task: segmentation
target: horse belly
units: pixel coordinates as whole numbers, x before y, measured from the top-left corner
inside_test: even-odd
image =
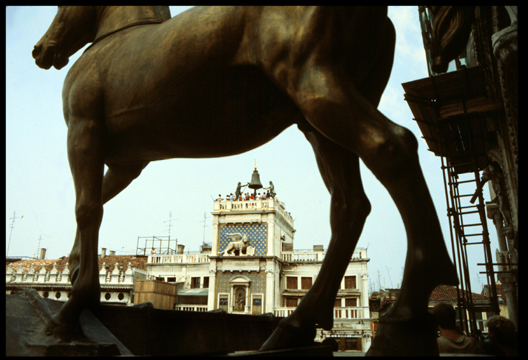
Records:
[[[257,68],[250,66],[222,66],[208,68],[197,74],[183,78],[178,82],[170,85],[158,86],[154,96],[148,95],[141,101],[142,105],[119,111],[115,108],[113,114],[107,117],[107,126],[109,150],[107,156],[117,159],[133,158],[139,161],[150,161],[176,157],[198,158],[228,156],[241,153],[257,147],[269,141],[298,119],[300,114],[291,101]]]

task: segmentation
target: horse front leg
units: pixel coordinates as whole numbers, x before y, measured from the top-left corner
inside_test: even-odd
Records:
[[[98,233],[103,214],[102,188],[104,167],[103,158],[103,127],[94,120],[69,118],[68,123],[68,156],[75,186],[76,200],[75,212],[77,224],[77,234],[80,251],[79,258],[80,268],[78,277],[72,287],[71,296],[58,313],[49,322],[45,332],[58,338],[62,341],[69,342],[74,338],[83,336],[78,319],[83,309],[96,307],[100,302],[100,286],[99,282],[97,250],[98,246]]]
[[[278,327],[268,340],[261,346],[261,351],[284,348],[308,346],[312,345],[317,326],[329,330],[333,327],[333,308],[338,290],[355,248],[370,210],[370,204],[364,192],[359,171],[359,161],[357,155],[332,142],[312,128],[309,130],[303,130],[314,150],[321,175],[331,195],[331,205],[330,218],[332,234],[331,240],[319,273],[313,285],[292,314],[281,321]]]
[[[110,165],[104,176],[102,188],[102,197],[103,205],[122,191],[135,179],[140,175],[142,171],[148,164],[148,162],[134,165],[120,166],[114,165]],[[74,284],[79,274],[80,266],[80,260],[81,246],[79,229],[77,229],[74,244],[71,251],[69,260],[70,270],[70,280],[71,284]]]

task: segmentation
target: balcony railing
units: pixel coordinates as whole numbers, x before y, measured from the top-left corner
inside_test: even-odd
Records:
[[[282,260],[288,262],[308,262],[323,261],[327,251],[318,252],[308,251],[303,252],[295,251],[289,252],[282,252]]]
[[[208,311],[208,309],[207,305],[176,305],[175,308],[175,310],[189,311],[206,312]]]
[[[289,214],[285,211],[285,207],[283,202],[277,201],[271,199],[261,200],[225,201],[214,201],[214,211],[226,211],[239,212],[261,210],[275,210],[283,215],[285,219],[293,223],[293,220]]]
[[[282,260],[286,262],[310,262],[323,261],[326,255],[326,251],[321,251],[299,250],[292,251],[282,251]],[[352,260],[360,260],[367,259],[366,254],[366,249],[362,248],[358,248],[353,252]]]
[[[211,258],[206,254],[180,254],[176,255],[148,255],[148,264],[176,263],[182,264],[185,263],[209,263]]]
[[[368,307],[334,307],[334,319],[352,319],[365,318],[365,313],[366,315],[365,309],[369,310]],[[284,307],[280,308],[274,308],[274,315],[278,317],[284,317],[289,316],[297,308],[293,307]]]

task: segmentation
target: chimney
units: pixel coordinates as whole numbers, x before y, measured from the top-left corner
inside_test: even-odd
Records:
[[[313,251],[316,252],[320,252],[324,251],[324,249],[323,245],[313,245]]]
[[[40,255],[39,259],[42,260],[46,259],[45,258],[46,250],[45,248],[41,248],[40,251]]]
[[[114,250],[110,250],[109,253],[109,255],[114,256],[115,255],[115,251]]]
[[[177,250],[177,254],[183,254],[185,245],[179,244],[176,246],[178,247]]]
[[[106,248],[102,248],[101,258],[104,258],[106,255]]]

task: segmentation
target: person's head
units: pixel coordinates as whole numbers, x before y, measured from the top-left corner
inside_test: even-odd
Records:
[[[515,327],[514,322],[502,316],[498,315],[494,315],[488,319],[486,324],[488,328],[488,334],[490,341],[491,341],[503,346],[506,346],[510,344],[515,334]]]
[[[456,329],[456,314],[455,310],[452,305],[444,303],[440,303],[435,306],[432,311],[433,314],[436,318],[439,326],[443,329]]]

